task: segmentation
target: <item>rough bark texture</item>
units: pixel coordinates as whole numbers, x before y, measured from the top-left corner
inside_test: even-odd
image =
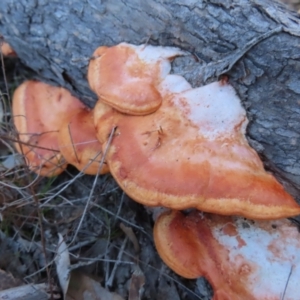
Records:
[[[178,58],[174,64],[174,70],[187,78],[194,86],[198,86],[209,80],[214,80],[220,75],[226,73],[237,90],[246,108],[250,122],[248,129],[248,136],[253,146],[263,158],[267,168],[273,172],[286,187],[289,192],[299,199],[300,181],[300,154],[298,150],[300,142],[300,17],[272,0],[150,0],[146,1],[134,0],[71,0],[67,1],[55,0],[0,0],[0,32],[16,51],[23,62],[37,73],[37,77],[65,86],[81,97],[82,101],[92,106],[97,99],[89,89],[86,79],[87,66],[94,49],[101,45],[113,45],[124,41],[136,44],[148,42],[150,44],[176,46],[191,52],[190,57]]]

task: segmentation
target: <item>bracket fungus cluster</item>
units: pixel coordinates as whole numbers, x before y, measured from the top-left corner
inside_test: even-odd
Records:
[[[286,221],[245,221],[240,217],[227,217],[235,215],[260,220],[272,220],[300,214],[300,207],[273,176],[265,171],[259,156],[249,145],[244,133],[248,122],[244,108],[234,90],[225,80],[194,89],[182,76],[170,74],[171,66],[170,62],[174,57],[187,54],[177,48],[142,45],[138,46],[123,43],[112,47],[99,47],[94,53],[88,69],[88,78],[91,89],[98,95],[99,99],[93,111],[83,107],[78,100],[67,94],[74,107],[63,97],[64,92],[60,89],[52,108],[38,108],[49,98],[50,88],[45,86],[46,94],[31,93],[28,87],[38,85],[32,82],[26,83],[17,90],[14,97],[14,121],[22,142],[16,148],[24,154],[33,170],[38,166],[37,157],[40,161],[40,170],[47,169],[47,174],[58,174],[51,168],[54,157],[56,162],[63,159],[64,163],[59,170],[63,169],[68,162],[89,174],[97,173],[99,162],[98,156],[105,152],[106,165],[102,172],[110,172],[125,192],[136,201],[149,206],[163,206],[172,210],[192,209],[226,216],[220,216],[195,212],[187,216],[177,211],[166,213],[157,219],[154,231],[155,243],[162,258],[176,273],[188,278],[206,276],[215,290],[214,299],[222,300],[231,299],[280,299],[280,284],[291,268],[299,275],[299,253],[300,242],[297,230]],[[288,285],[289,290],[285,299],[293,299],[297,286],[294,274]],[[45,148],[52,149],[51,155],[43,153]],[[26,144],[41,146],[39,150]],[[53,121],[56,114],[61,114],[57,121]],[[54,127],[46,125],[50,119]],[[61,102],[66,110],[58,108]],[[275,223],[279,230],[272,229]],[[29,98],[36,99],[29,104]],[[34,128],[43,124],[42,129]],[[85,167],[87,160],[91,165]],[[269,274],[273,278],[268,282]]]
[[[102,95],[107,94],[106,89],[96,89],[100,98],[94,109],[94,120],[98,138],[103,145],[107,146],[109,133],[116,127],[116,132],[108,150],[106,157],[111,173],[125,192],[136,201],[148,206],[162,206],[174,209],[186,209],[191,207],[208,212],[230,215],[242,215],[246,217],[260,219],[271,219],[300,214],[300,208],[294,200],[283,188],[272,175],[266,172],[260,159],[255,151],[249,146],[245,137],[245,129],[248,121],[239,99],[231,86],[225,82],[215,82],[202,87],[193,89],[182,76],[157,73],[152,73],[152,79],[163,103],[153,112],[139,117],[127,109],[125,114],[114,105],[108,105],[106,100],[102,102]],[[167,57],[161,47],[151,47],[151,56],[138,64],[149,62],[153,65],[169,63],[168,59],[174,57],[176,51],[170,51],[170,57]],[[102,56],[92,61],[90,67],[101,74],[92,78],[101,78],[105,76],[107,62],[103,60],[106,68],[102,68]],[[131,76],[126,73],[121,82],[125,85],[136,79],[137,73]],[[124,48],[127,44],[121,44],[115,47],[105,48],[105,56],[110,49],[115,54],[115,48]],[[112,76],[110,84],[116,89],[120,78],[116,76],[116,83]],[[147,53],[147,46],[139,47],[136,52],[143,50]],[[126,101],[127,97],[122,99],[120,94],[118,101]],[[137,80],[142,83],[143,77]],[[183,54],[178,49],[178,55]],[[93,81],[92,88],[96,85]]]

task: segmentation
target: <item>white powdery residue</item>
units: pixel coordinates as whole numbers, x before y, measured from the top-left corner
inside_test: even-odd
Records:
[[[174,58],[178,56],[186,55],[187,53],[175,47],[165,47],[159,46],[143,45],[145,44],[137,46],[131,45],[130,46],[135,50],[138,57],[146,63],[151,65],[155,65],[158,61],[160,64],[160,75],[161,79],[165,78],[170,72],[171,68],[170,59]]]
[[[199,127],[199,133],[209,139],[223,138],[235,134],[237,130],[243,134],[247,123],[246,114],[240,100],[231,86],[227,84],[222,85],[220,82],[214,82],[205,86],[187,91],[182,94],[191,109],[187,117],[195,124]]]
[[[173,47],[152,46],[143,44],[138,46],[125,43],[119,45],[121,45],[133,49],[140,59],[149,65],[154,65],[160,62],[160,74],[156,74],[161,78],[156,78],[161,80],[165,78],[169,74],[171,70],[171,66],[170,59],[174,58],[177,56],[187,55],[187,52],[180,50],[179,48]]]
[[[179,75],[175,75],[171,74],[171,75],[166,76],[166,78],[159,84],[158,89],[161,94],[163,97],[168,95],[175,94],[192,89],[191,85],[181,76]]]
[[[220,225],[213,229],[213,234],[220,244],[229,250],[229,259],[233,266],[237,264],[237,261],[242,261],[250,266],[255,265],[250,276],[247,279],[247,287],[257,299],[280,299],[285,288],[288,278],[289,280],[284,300],[290,300],[299,299],[300,259],[299,239],[292,239],[287,238],[277,230],[272,230],[271,225],[269,231],[259,227],[259,222],[255,223],[248,228],[244,228],[243,224],[243,219],[237,219],[235,224],[238,232],[238,236],[229,236],[224,234]],[[238,238],[244,241],[246,245],[239,246],[239,242]],[[286,223],[278,222],[279,226],[291,226]],[[292,228],[297,231],[296,227]],[[289,275],[292,270],[290,278]],[[270,297],[272,294],[273,298]]]
[[[174,57],[179,56],[186,55],[187,53],[175,47],[166,47],[160,46],[144,45],[145,44],[137,46],[132,46],[136,51],[136,52],[140,59],[145,61],[148,63],[155,63],[160,60],[163,59],[167,60]]]

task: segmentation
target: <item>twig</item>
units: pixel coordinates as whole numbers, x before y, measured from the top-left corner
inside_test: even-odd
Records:
[[[127,235],[123,241],[122,245],[118,254],[117,261],[114,265],[113,269],[110,276],[108,280],[105,284],[107,286],[111,287],[113,283],[113,281],[115,274],[117,268],[120,263],[122,263],[121,259],[124,252],[125,247],[128,239],[128,237]]]
[[[247,43],[242,49],[238,49],[229,55],[216,62],[209,63],[202,67],[200,73],[203,74],[203,80],[205,81],[213,77],[217,77],[230,71],[235,64],[252,48],[259,43],[275,34],[283,31],[283,26],[279,26],[266,32],[259,36],[254,38]]]
[[[289,281],[293,270],[293,266],[292,265],[286,282],[283,294],[282,295],[281,300],[284,300],[285,295]]]
[[[76,149],[75,150],[75,146],[73,140],[73,139],[70,128],[70,122],[68,125],[68,130],[71,141],[72,147],[78,164],[79,162],[79,160]]]
[[[115,224],[115,223],[119,216],[121,211],[121,209],[123,205],[125,193],[123,191],[122,193],[121,199],[120,201],[117,212],[114,216],[113,227]]]
[[[96,187],[96,185],[99,175],[99,170],[100,172],[102,168],[109,148],[116,129],[116,127],[114,127],[111,131],[107,144],[100,163],[98,169],[97,175],[95,176],[91,190],[86,204],[80,220],[75,232],[74,236],[70,244],[71,245],[75,240],[81,227],[83,221],[85,217],[85,215],[89,207],[92,197],[93,194]]]
[[[130,225],[131,226],[137,229],[143,233],[149,238],[151,239],[151,236],[145,231],[143,227],[139,226],[138,226],[135,224],[127,220],[122,217],[119,216],[118,219],[123,222]],[[102,206],[95,203],[93,203],[93,205],[107,213],[112,216],[116,216],[114,215],[116,214],[103,207]]]
[[[104,262],[113,263],[119,263],[125,264],[132,265],[135,263],[127,261],[114,260],[97,257],[93,258],[85,258],[81,257],[78,259],[83,260],[89,260],[85,262],[81,262],[71,265],[70,267],[70,271],[77,269],[81,267],[90,265],[100,261]]]
[[[8,86],[6,75],[6,72],[5,67],[3,54],[1,50],[0,51],[1,53],[0,54],[1,58],[2,70],[5,86],[5,88],[7,93],[7,97],[9,101],[10,102],[11,102],[10,97]],[[1,44],[4,41],[0,41]]]
[[[134,247],[135,252],[137,255],[140,251],[140,247],[136,236],[133,231],[131,227],[126,226],[122,223],[120,223],[120,227],[121,229],[126,235],[130,240],[132,243]]]

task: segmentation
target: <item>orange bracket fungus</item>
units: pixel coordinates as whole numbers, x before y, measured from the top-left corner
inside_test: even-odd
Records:
[[[109,171],[106,163],[104,163],[101,169],[99,167],[102,156],[102,144],[97,140],[93,119],[93,112],[89,109],[85,108],[78,111],[78,112],[70,117],[65,118],[60,127],[58,138],[59,147],[60,151],[68,163],[74,165],[79,170],[87,174],[93,175],[106,173]]]
[[[282,300],[280,299],[291,300],[299,299],[300,257],[300,235],[298,229],[287,220],[265,221],[252,221],[242,218],[221,216],[209,214],[205,214],[195,211],[186,216],[182,213],[177,211],[164,213],[157,219],[154,229],[155,244],[160,255],[167,265],[181,276],[188,278],[206,277],[214,289],[214,300]]]
[[[62,121],[67,115],[71,115],[80,108],[84,108],[84,105],[76,98],[71,95],[66,89],[49,85],[45,83],[34,81],[26,81],[17,88],[13,96],[13,118],[14,124],[19,136],[19,140],[16,144],[16,148],[19,153],[24,154],[30,169],[42,176],[52,176],[57,175],[63,171],[67,165],[59,150],[57,137]]]
[[[4,41],[3,37],[0,34],[0,47],[1,53],[4,55],[2,56],[15,57],[18,55],[16,53],[8,43]]]
[[[187,54],[178,48],[166,47],[158,47],[147,45],[136,46],[125,43],[120,44],[112,47],[100,47],[96,49],[90,62],[88,73],[88,80],[91,88],[99,97],[104,102],[124,113],[129,113],[133,115],[143,115],[154,112],[161,104],[162,98],[156,87],[170,71],[171,67],[169,60],[177,56]]]
[[[135,116],[123,114],[98,100],[94,110],[94,118],[99,140],[106,146],[108,136],[113,127],[117,127],[116,132],[106,157],[111,173],[125,192],[136,201],[149,206],[163,206],[179,210],[193,207],[203,211],[228,215],[241,215],[249,218],[260,219],[273,219],[300,214],[300,208],[295,201],[276,180],[273,176],[265,171],[262,163],[256,152],[249,146],[245,137],[245,131],[248,121],[240,100],[231,86],[225,82],[215,82],[199,88],[192,89],[185,79],[177,75],[167,75],[165,79],[159,84],[158,89],[163,98],[161,106],[154,113],[143,116]]]

